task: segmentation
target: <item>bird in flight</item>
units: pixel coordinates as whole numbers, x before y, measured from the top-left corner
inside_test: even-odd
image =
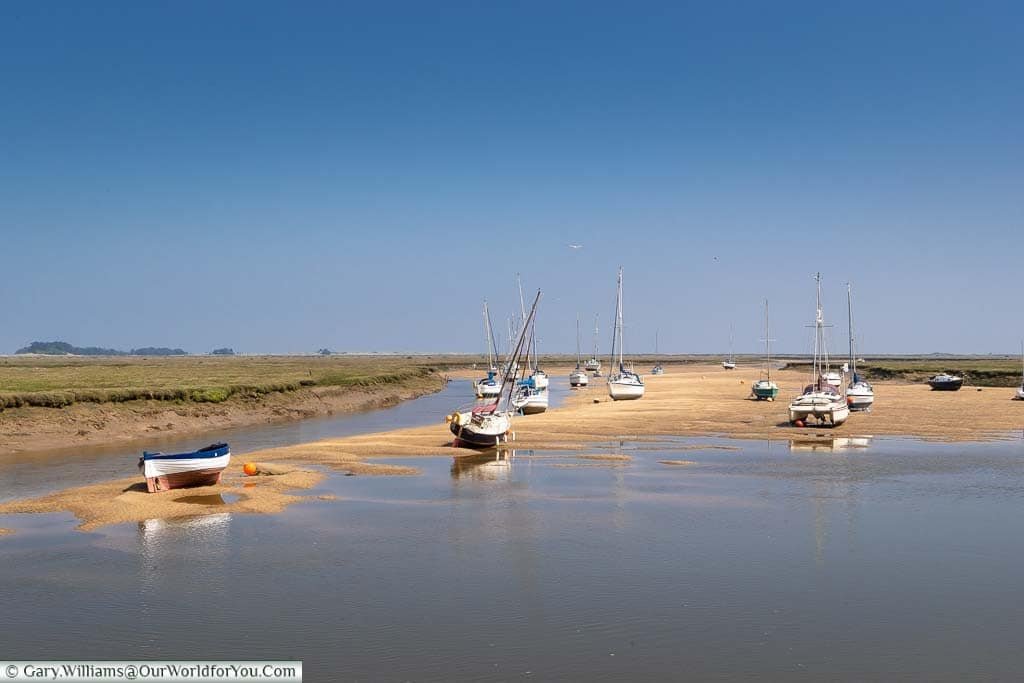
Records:
[[[574,250],[577,250],[583,248],[583,244],[568,244],[568,247]]]

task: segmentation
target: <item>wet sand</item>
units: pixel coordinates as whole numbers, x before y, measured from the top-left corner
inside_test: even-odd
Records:
[[[660,449],[685,451],[687,447],[664,446],[663,437],[701,436],[829,442],[833,437],[906,436],[945,441],[996,440],[1024,428],[1024,402],[1012,401],[1013,391],[1003,388],[966,388],[958,392],[932,392],[928,386],[881,382],[876,384],[876,405],[871,413],[856,413],[840,428],[794,428],[787,421],[788,402],[808,380],[804,372],[785,371],[772,374],[780,387],[780,399],[769,403],[749,399],[750,384],[761,376],[758,368],[739,368],[733,371],[706,366],[668,366],[666,375],[646,377],[646,396],[639,401],[611,402],[602,378],[572,394],[563,407],[541,414],[514,420],[515,439],[510,448],[589,451],[606,443],[613,451],[621,441],[661,443]],[[451,448],[452,436],[440,414],[436,425],[333,439],[237,455],[221,486],[146,495],[138,477],[66,490],[49,496],[0,505],[0,513],[72,511],[86,530],[107,524],[205,513],[209,506],[179,502],[179,498],[203,494],[246,494],[216,511],[275,512],[303,498],[292,493],[315,486],[324,474],[305,470],[277,477],[242,478],[241,464],[254,461],[319,466],[356,474],[415,474],[416,468],[374,464],[366,459],[435,456],[472,456],[475,451]],[[552,367],[548,373],[559,382],[569,369]],[[665,460],[663,464],[688,465],[688,460]]]

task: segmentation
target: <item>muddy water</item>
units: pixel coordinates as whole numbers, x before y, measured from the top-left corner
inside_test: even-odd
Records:
[[[0,517],[0,524],[18,532],[0,540],[0,584],[3,588],[3,650],[11,658],[210,658],[303,659],[311,680],[665,680],[751,677],[854,681],[903,678],[922,680],[1013,679],[1024,666],[1024,604],[1019,587],[1024,557],[1024,444],[1017,442],[941,445],[892,438],[822,444],[672,438],[661,444],[607,444],[591,453],[628,453],[631,461],[586,460],[562,452],[423,459],[421,477],[329,477],[315,494],[333,494],[338,500],[303,503],[275,516],[240,516],[212,509],[207,517],[112,527],[90,534],[72,532],[73,521],[61,515]]]
[[[425,425],[440,421],[454,408],[472,400],[473,394],[470,381],[453,381],[444,390],[387,408],[298,421],[277,423],[182,437],[162,437],[134,444],[102,447],[70,448],[26,454],[0,456],[0,501],[35,496],[67,487],[132,476],[138,473],[137,462],[141,451],[184,452],[218,441],[229,442],[236,457],[253,450],[304,443],[322,439]],[[551,378],[551,407],[557,407],[570,391],[567,378]]]

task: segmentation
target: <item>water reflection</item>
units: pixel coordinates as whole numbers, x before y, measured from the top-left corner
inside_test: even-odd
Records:
[[[492,451],[469,455],[453,457],[451,468],[452,479],[499,480],[507,480],[511,472],[512,461],[515,457],[516,449],[496,449]]]
[[[872,436],[862,436],[860,437],[812,437],[794,438],[789,441],[789,451],[794,452],[833,452],[857,449],[864,449],[869,448]]]

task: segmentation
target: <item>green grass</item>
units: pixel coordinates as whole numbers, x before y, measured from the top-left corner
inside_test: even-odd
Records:
[[[57,357],[17,356],[0,359],[0,409],[26,406],[61,407],[81,402],[114,403],[137,400],[207,403],[219,403],[235,397],[256,397],[267,394],[294,391],[307,387],[364,387],[425,381],[435,373],[467,362],[466,358],[432,357],[366,356],[155,357],[149,358],[112,357]]]

